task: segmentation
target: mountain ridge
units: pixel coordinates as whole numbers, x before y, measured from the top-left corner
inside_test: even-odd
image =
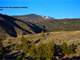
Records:
[[[17,31],[15,30],[19,30],[20,33],[21,31],[23,35],[25,33],[25,34],[29,33],[27,34],[32,34],[33,32],[36,33],[41,33],[39,32],[44,31],[44,29],[30,22],[26,22],[22,20],[15,18],[11,16],[0,14],[0,26],[1,30],[0,33],[1,33],[0,36],[2,34],[6,35],[6,33],[11,36],[17,37]],[[31,31],[27,30],[27,28],[24,28],[20,25],[24,25],[23,24],[31,29]],[[4,32],[3,34],[2,32],[3,30]],[[23,32],[24,32],[24,33],[23,33]]]
[[[69,19],[71,18],[61,19],[55,19],[53,18],[49,19],[45,19],[45,17],[39,15],[33,14],[31,14],[23,16],[10,16],[2,14],[0,14],[0,29],[1,29],[0,33],[2,34],[6,35],[4,34],[5,32],[9,35],[12,36],[17,37],[17,34],[21,34],[20,33],[24,34],[28,34],[41,33],[42,31],[46,32],[53,31],[61,31],[76,30],[80,30],[80,19],[79,18],[71,19],[73,18]],[[4,33],[2,33],[3,30],[4,32]]]

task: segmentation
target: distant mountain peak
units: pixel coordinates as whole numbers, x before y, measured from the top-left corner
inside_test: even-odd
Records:
[[[29,14],[25,16],[35,18],[38,17],[42,17],[42,16],[35,14]]]
[[[37,14],[35,14],[31,13],[33,14],[29,14],[27,15],[34,16],[41,16]]]

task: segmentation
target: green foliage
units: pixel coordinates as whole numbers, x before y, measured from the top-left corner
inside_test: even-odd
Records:
[[[22,35],[21,39],[22,43],[22,44],[17,47],[25,52],[23,53],[27,53],[28,52],[29,44],[27,39]]]
[[[37,47],[36,44],[32,43],[31,39],[30,41],[29,38],[25,38],[23,35],[21,38],[22,44],[19,46],[17,47],[22,50],[23,50],[24,54],[25,52],[25,57],[28,57],[29,56],[35,60],[41,60],[39,59],[44,58],[46,60],[51,60],[54,56],[54,51],[55,53],[54,49],[55,51],[54,44],[55,46],[54,42],[50,41],[47,42],[49,43],[43,43],[43,40],[40,40],[40,43]],[[65,55],[69,55],[75,53],[74,50],[75,52],[76,46],[72,44],[70,45],[69,45],[65,42],[64,41],[62,45],[60,45],[60,46],[62,50],[62,51],[64,54]],[[45,37],[45,35],[42,31],[41,36],[44,37]]]
[[[69,54],[73,54],[75,49],[75,46],[71,45],[68,46],[68,45],[65,41],[61,46],[63,53],[69,55]]]
[[[16,60],[23,60],[23,57],[21,56],[17,56]]]
[[[70,54],[70,52],[68,48],[68,46],[66,42],[64,42],[61,47],[62,47],[63,53],[66,54]]]
[[[41,41],[40,40],[40,45],[38,46],[34,45],[36,44],[28,43],[30,41],[28,39],[24,38],[24,36],[21,38],[22,42],[21,46],[18,47],[21,48],[24,52],[26,56],[29,56],[36,60],[40,60],[41,58],[45,58],[47,60],[51,60],[53,56],[54,52],[54,48],[52,47],[54,47],[54,43],[50,42],[45,44]],[[30,47],[30,45],[31,45],[31,46]]]

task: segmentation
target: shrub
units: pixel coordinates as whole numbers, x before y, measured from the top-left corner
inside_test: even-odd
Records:
[[[74,51],[76,46],[74,45],[73,44],[68,46],[66,42],[63,42],[63,44],[61,46],[63,53],[69,55],[70,54],[72,54],[76,51]]]

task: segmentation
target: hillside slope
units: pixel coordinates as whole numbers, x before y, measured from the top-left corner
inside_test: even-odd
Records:
[[[13,36],[13,37],[17,37],[18,34],[32,34],[32,33],[40,33],[41,31],[45,31],[45,29],[43,29],[42,27],[38,26],[36,24],[27,21],[22,20],[7,15],[0,14],[0,35],[1,35],[3,34],[7,36],[7,35]],[[6,35],[6,34],[8,34]],[[1,36],[0,36],[1,37]]]
[[[45,32],[54,31],[69,31],[76,30],[80,30],[80,19],[79,18],[71,19],[55,19],[50,17],[46,17],[48,18],[39,15],[33,14],[26,15],[20,16],[10,16],[2,14],[0,14],[0,37],[1,37],[3,33],[3,37],[6,36],[12,36],[17,37],[17,35],[24,34],[30,34],[39,33],[43,31]]]
[[[39,26],[44,26],[44,27],[47,31],[56,31],[56,30],[59,30],[60,31],[60,30],[63,30],[64,31],[64,30],[80,30],[80,18],[73,18],[72,20],[71,18],[64,18],[64,19],[55,19],[51,17],[48,17],[46,16],[46,17],[34,14],[24,15],[24,16],[16,16],[16,18],[21,19],[21,20],[29,21]],[[47,18],[46,18],[47,17]]]

